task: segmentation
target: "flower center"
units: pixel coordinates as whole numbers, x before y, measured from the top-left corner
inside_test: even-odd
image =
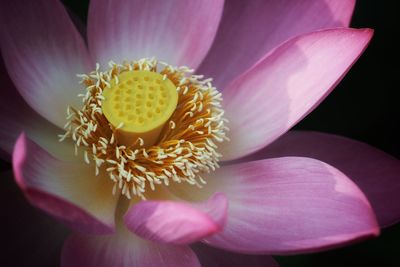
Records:
[[[116,128],[116,138],[118,143],[129,146],[134,144],[138,137],[142,138],[146,147],[153,145],[157,140],[164,125],[175,111],[178,101],[178,94],[176,90],[176,86],[164,75],[154,72],[142,70],[135,70],[121,73],[112,80],[110,86],[104,89],[103,94],[105,98],[102,103],[102,109],[105,116],[110,123]]]
[[[106,173],[114,183],[113,194],[120,193],[128,198],[135,196],[146,198],[147,188],[155,190],[157,186],[167,186],[172,182],[180,183],[184,182],[201,187],[205,182],[202,178],[202,173],[211,171],[219,167],[218,162],[222,155],[217,152],[218,143],[228,140],[225,133],[229,130],[225,125],[227,121],[223,116],[224,112],[221,105],[222,96],[211,83],[211,79],[203,79],[203,75],[194,75],[192,70],[186,67],[176,67],[151,59],[142,59],[137,61],[125,62],[121,64],[110,62],[108,71],[100,71],[99,64],[92,73],[79,75],[85,88],[85,92],[79,95],[83,103],[81,107],[68,107],[67,114],[66,133],[60,136],[60,141],[70,138],[75,142],[75,154],[83,153],[85,163],[94,165],[95,174]]]

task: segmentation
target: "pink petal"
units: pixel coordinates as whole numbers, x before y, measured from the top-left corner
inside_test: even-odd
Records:
[[[15,140],[22,129],[24,123],[18,119],[28,118],[34,114],[30,108],[26,104],[17,92],[7,74],[2,61],[0,61],[0,82],[2,86],[0,93],[0,120],[2,127],[0,127],[0,148],[8,154],[11,154],[14,144]],[[32,119],[38,118],[35,113]]]
[[[0,148],[4,153],[1,155],[3,159],[9,161],[11,160],[10,156],[12,153],[15,142],[23,130],[30,139],[31,139],[48,150],[52,154],[64,158],[70,158],[72,154],[70,146],[67,151],[64,146],[71,145],[67,142],[60,143],[58,140],[58,134],[63,133],[60,129],[46,120],[29,107],[17,91],[7,74],[2,62],[0,62],[0,81],[2,85],[0,92],[0,121],[2,126],[0,128]]]
[[[103,67],[111,60],[118,63],[128,60],[135,60],[151,56],[176,66],[186,65],[192,68],[196,68],[204,58],[215,36],[222,12],[223,6],[223,0],[188,1],[184,0],[162,1],[151,0],[147,1],[134,0],[130,1],[116,0],[95,0],[90,3],[88,22],[88,35],[90,51]]]
[[[216,183],[211,187],[227,194],[229,202],[228,219],[223,231],[207,238],[206,242],[213,246],[237,252],[250,253],[285,254],[316,251],[334,247],[377,235],[379,230],[372,208],[363,194],[347,177],[336,169],[322,162],[307,158],[288,157],[270,159],[226,166],[216,171],[214,175],[215,179],[207,179],[208,183]]]
[[[197,257],[189,247],[183,246],[178,246],[159,244],[137,238],[127,232],[119,234],[106,236],[73,235],[65,242],[62,254],[62,267],[89,267],[93,266],[100,267],[108,267],[112,266],[127,267],[200,267]]]
[[[226,220],[227,204],[226,197],[221,193],[215,193],[208,201],[194,205],[188,203],[169,201],[142,201],[130,208],[124,217],[124,221],[129,230],[141,237],[153,241],[164,243],[170,243],[180,245],[192,243],[211,235],[221,230]]]
[[[80,231],[92,233],[108,233],[113,232],[114,226],[114,214],[116,205],[119,197],[111,195],[112,183],[105,175],[94,176],[94,167],[86,165],[82,162],[72,162],[62,161],[52,156],[32,141],[23,134],[17,139],[13,154],[13,166],[15,178],[17,183],[32,205],[42,209],[59,219],[68,225]]]
[[[2,61],[0,61],[0,82],[2,86],[0,93],[0,121],[2,126],[0,128],[0,148],[8,154],[12,153],[13,148],[15,141],[25,126],[27,129],[31,129],[32,123],[43,119],[28,106],[16,90],[12,82],[8,76]]]
[[[245,266],[252,267],[278,267],[279,265],[271,256],[265,255],[251,255],[239,254],[226,251],[215,248],[199,243],[192,246],[192,248],[196,254],[199,259],[202,266],[209,267],[241,267]]]
[[[339,169],[354,181],[362,190],[366,195],[375,210],[380,226],[388,226],[394,224],[400,221],[400,205],[399,201],[400,187],[400,161],[397,159],[379,150],[363,143],[343,137],[327,134],[315,132],[305,132],[293,131],[284,135],[271,145],[246,159],[244,160],[255,160],[270,157],[293,156],[301,156],[319,159],[332,165]]]
[[[64,126],[67,105],[80,105],[80,101],[77,95],[81,90],[76,73],[87,73],[90,69],[90,63],[86,48],[82,38],[75,28],[63,6],[59,1],[38,0],[32,1],[14,0],[16,1],[3,1],[0,11],[0,31],[1,37],[0,41],[1,51],[9,74],[20,93],[31,106],[41,115],[58,126]]]
[[[227,118],[231,120],[229,125],[231,142],[224,142],[221,151],[224,156],[224,160],[230,160],[241,157],[256,151],[267,145],[284,133],[311,111],[324,99],[343,77],[364,50],[372,36],[372,30],[366,29],[361,30],[349,29],[333,29],[308,34],[292,39],[281,46],[264,58],[255,66],[247,72],[240,76],[224,90],[224,104]]]
[[[305,33],[327,28],[348,27],[355,4],[354,0],[345,1],[331,0],[313,0],[303,1],[281,0],[251,0],[245,1],[231,0],[226,2],[223,15],[218,33],[209,53],[199,69],[199,73],[214,78],[214,82],[220,90],[224,90],[229,82],[256,63],[261,57],[286,40]]]

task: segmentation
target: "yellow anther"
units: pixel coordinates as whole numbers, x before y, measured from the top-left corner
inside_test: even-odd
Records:
[[[122,72],[117,78],[111,81],[110,87],[106,87],[103,92],[104,99],[102,105],[103,113],[109,122],[116,128],[118,128],[116,136],[118,143],[130,146],[135,144],[138,138],[142,138],[146,146],[154,145],[164,125],[172,115],[176,108],[178,100],[178,94],[175,85],[161,74],[155,72],[140,70]]]

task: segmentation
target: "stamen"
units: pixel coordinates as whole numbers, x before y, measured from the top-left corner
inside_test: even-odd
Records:
[[[221,155],[217,151],[217,143],[227,140],[226,133],[227,129],[221,106],[222,96],[212,85],[210,79],[203,80],[203,75],[193,75],[193,70],[186,67],[173,67],[165,63],[158,62],[153,59],[141,59],[141,60],[119,64],[110,61],[110,69],[105,72],[100,72],[100,65],[96,64],[96,70],[86,75],[79,75],[82,79],[82,83],[86,88],[86,93],[80,94],[83,104],[81,108],[68,107],[67,114],[66,133],[59,136],[61,141],[68,137],[74,139],[76,152],[83,149],[84,161],[90,164],[95,164],[95,175],[102,171],[108,173],[110,178],[115,184],[110,190],[115,195],[118,190],[127,197],[138,196],[144,199],[147,185],[153,190],[162,185],[168,186],[171,181],[180,183],[184,182],[201,187],[205,182],[200,175],[204,172],[209,172],[219,167],[218,162]]]

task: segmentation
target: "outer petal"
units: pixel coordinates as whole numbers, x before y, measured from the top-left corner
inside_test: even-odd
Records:
[[[238,252],[253,253],[282,254],[316,251],[334,247],[378,234],[379,230],[373,211],[363,193],[343,174],[334,168],[322,162],[313,159],[289,157],[287,158],[277,158],[251,162],[223,167],[215,173],[216,179],[208,179],[208,183],[216,183],[212,188],[225,192],[229,200],[228,221],[222,232],[206,239],[207,243],[217,247]]]
[[[223,90],[227,84],[240,74],[249,68],[264,55],[283,42],[298,35],[326,28],[348,27],[355,4],[354,0],[345,1],[331,0],[305,0],[301,1],[283,0],[250,0],[246,1],[236,0],[226,1],[220,27],[215,40],[209,53],[198,72],[212,78],[219,89]]]
[[[362,190],[366,195],[375,211],[379,222],[381,226],[386,226],[391,225],[400,221],[400,205],[399,201],[400,185],[400,161],[397,159],[379,150],[363,143],[343,137],[323,133],[311,132],[291,131],[266,148],[244,159],[245,160],[256,160],[269,157],[294,156],[304,156],[318,159],[328,163],[338,168],[354,181]]]
[[[69,18],[61,3],[56,0],[40,0],[34,1],[22,0],[3,1],[0,8],[0,31],[1,37],[0,41],[1,51],[11,78],[21,94],[29,104],[41,115],[58,126],[64,126],[67,105],[81,105],[77,96],[80,89],[79,80],[76,76],[77,73],[87,73],[90,68],[89,59],[84,42]]]
[[[114,224],[114,214],[118,196],[113,196],[111,192],[112,184],[107,177],[99,176],[94,177],[94,170],[83,163],[61,161],[50,155],[44,150],[22,134],[18,139],[14,149],[13,158],[13,167],[16,181],[25,194],[28,199],[33,205],[42,209],[74,228],[84,232],[97,233],[108,233],[113,232]]]
[[[194,207],[188,203],[169,201],[143,201],[131,207],[125,215],[124,218],[125,223],[130,230],[143,238],[162,243],[170,243],[179,245],[192,243],[211,235],[222,230],[222,228],[226,220],[227,212],[227,201],[225,196],[221,193],[217,193],[205,203],[198,204]]]
[[[372,30],[366,29],[361,30],[349,29],[333,29],[304,35],[290,40],[269,54],[250,70],[239,77],[226,88],[224,94],[226,117],[231,120],[229,124],[231,143],[225,142],[221,151],[225,160],[231,160],[251,153],[267,145],[284,133],[311,111],[325,98],[341,79],[366,47],[372,35]]]
[[[279,265],[271,256],[265,255],[250,255],[238,254],[215,248],[199,243],[198,243],[191,247],[195,252],[199,259],[202,266],[207,267],[241,267],[245,266],[254,267],[278,267]]]
[[[62,254],[62,267],[108,267],[112,266],[125,267],[158,267],[162,266],[169,267],[200,267],[197,257],[189,247],[158,244],[140,239],[135,237],[127,232],[126,233],[108,236],[98,236],[76,235],[71,236],[65,243]]]
[[[111,60],[118,62],[126,60],[135,60],[146,57],[156,57],[156,59],[165,61],[173,65],[186,65],[192,68],[196,68],[204,58],[213,40],[221,17],[223,6],[223,0],[188,1],[182,0],[159,1],[155,0],[142,1],[136,0],[129,1],[119,0],[114,1],[106,0],[96,0],[91,2],[88,20],[88,36],[90,49],[94,56],[103,66]]]
[[[0,93],[0,121],[2,126],[0,128],[0,148],[4,153],[0,154],[3,159],[9,160],[16,140],[23,130],[32,140],[33,140],[45,148],[54,155],[64,158],[71,158],[72,152],[71,147],[65,148],[70,145],[67,141],[62,143],[58,142],[58,134],[62,133],[61,129],[53,125],[42,117],[29,107],[17,91],[8,76],[2,62],[0,62],[0,80],[1,84]]]

